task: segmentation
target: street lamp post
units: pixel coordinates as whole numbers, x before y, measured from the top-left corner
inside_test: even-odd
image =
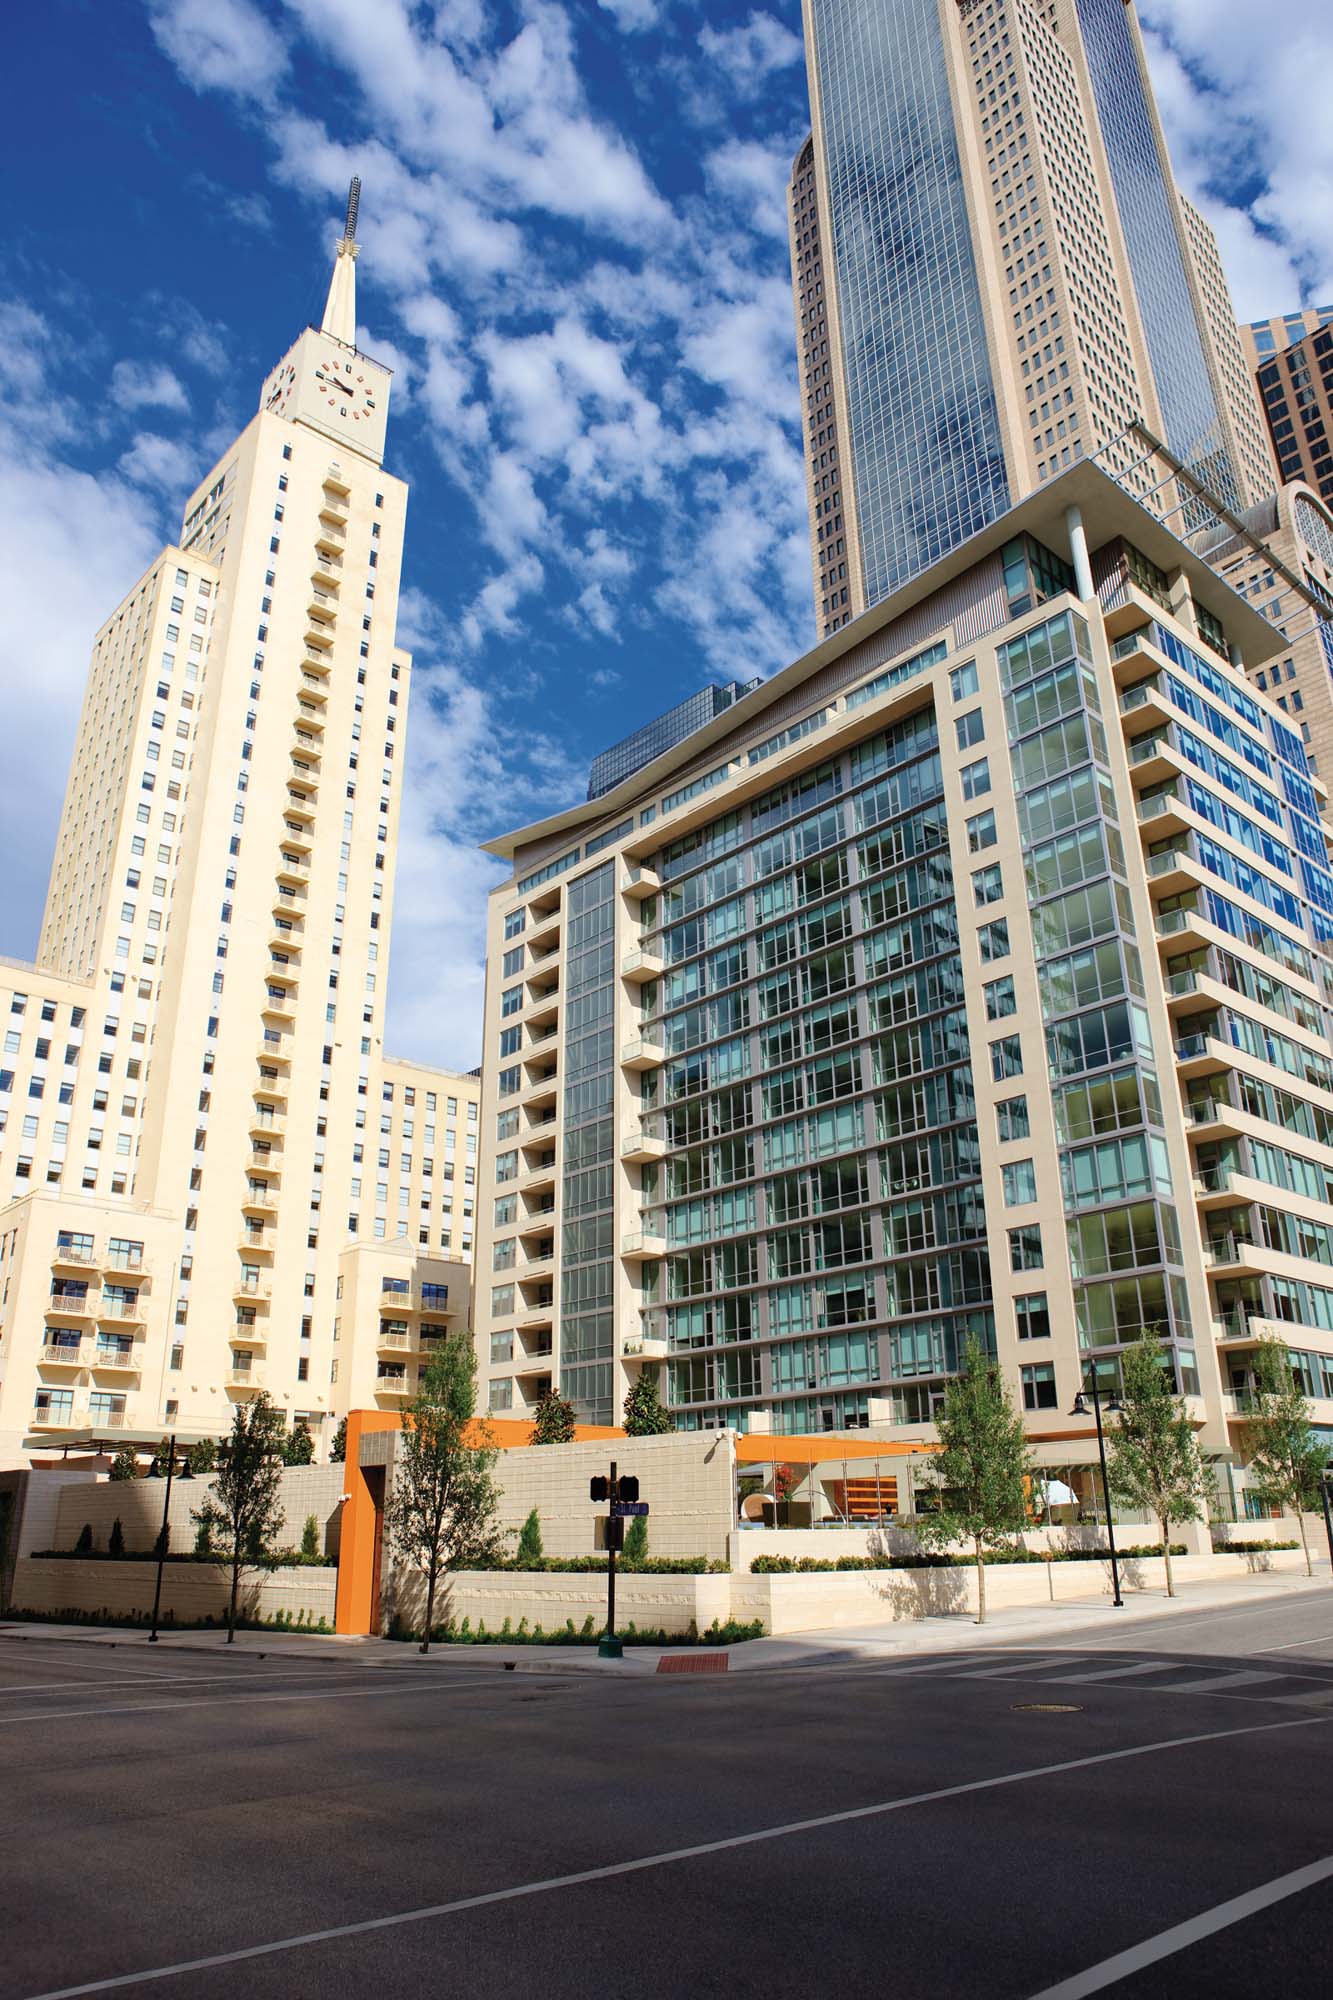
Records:
[[[166,1482],[162,1523],[158,1540],[156,1581],[149,1643],[158,1642],[158,1627],[169,1527],[169,1507],[173,1480],[176,1470],[176,1438],[174,1433],[170,1435],[166,1469]],[[183,1480],[191,1478],[188,1455],[182,1454],[180,1475]]]
[[[1113,1585],[1113,1603],[1116,1608],[1123,1605],[1112,1515],[1104,1432],[1097,1366],[1094,1360],[1091,1370],[1091,1395],[1095,1420]],[[1083,1390],[1079,1390],[1070,1415],[1085,1417],[1088,1413]],[[1114,1396],[1107,1406],[1108,1414],[1114,1413],[1122,1407]]]
[[[1333,1462],[1332,1460],[1320,1478],[1320,1489],[1331,1564],[1333,1564]]]

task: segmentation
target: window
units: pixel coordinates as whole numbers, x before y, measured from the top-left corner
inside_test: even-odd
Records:
[[[1008,1235],[1012,1271],[1040,1270],[1044,1267],[1041,1230],[1039,1223],[1009,1230]]]
[[[972,877],[974,892],[974,900],[977,907],[982,907],[1001,899],[1004,893],[1001,870],[998,864],[993,864],[975,872]]]
[[[985,964],[1007,956],[1010,950],[1008,919],[999,919],[980,927],[978,931],[978,942],[981,960]]]
[[[992,1076],[995,1081],[1002,1081],[1010,1077],[1022,1075],[1023,1068],[1020,1037],[1015,1035],[999,1039],[990,1045]]]
[[[1025,1139],[1031,1135],[1027,1097],[1020,1095],[999,1102],[996,1106],[998,1137],[1002,1143]]]
[[[983,987],[987,1020],[994,1021],[1011,1016],[1016,1010],[1016,1002],[1014,981],[1012,975],[1007,975],[988,983]]]
[[[1002,1171],[1004,1199],[1005,1206],[1022,1205],[1036,1201],[1035,1165],[1031,1158],[1005,1164]]]
[[[1054,1366],[1050,1362],[1022,1366],[1020,1372],[1023,1408],[1030,1411],[1054,1409],[1058,1406]]]
[[[964,798],[970,800],[986,794],[991,788],[991,781],[988,758],[983,758],[963,768],[960,774]],[[992,821],[992,839],[981,844],[993,844],[993,819]]]
[[[995,816],[992,809],[965,821],[968,847],[969,851],[974,853],[982,851],[996,844],[997,836]]]
[[[979,690],[979,681],[975,662],[969,662],[951,671],[950,680],[952,699],[956,702],[977,694]]]
[[[1014,1302],[1018,1339],[1041,1339],[1050,1337],[1051,1330],[1047,1297],[1045,1291],[1017,1296]]]
[[[984,739],[984,721],[981,709],[975,709],[956,719],[955,727],[959,750],[970,748]]]

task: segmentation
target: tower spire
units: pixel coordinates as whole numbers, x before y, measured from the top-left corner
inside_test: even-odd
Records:
[[[355,346],[356,318],[355,283],[355,260],[359,251],[356,234],[361,186],[360,176],[353,176],[350,182],[344,232],[337,245],[333,273],[320,329],[351,348]]]

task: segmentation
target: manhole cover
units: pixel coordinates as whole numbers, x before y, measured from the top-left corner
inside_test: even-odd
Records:
[[[1028,1712],[1066,1714],[1084,1712],[1081,1705],[1062,1703],[1045,1703],[1032,1702],[1012,1705],[1011,1712]]]

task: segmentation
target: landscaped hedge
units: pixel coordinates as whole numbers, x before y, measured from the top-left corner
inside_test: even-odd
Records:
[[[442,1644],[568,1646],[597,1644],[606,1629],[589,1615],[578,1629],[571,1618],[562,1626],[547,1633],[540,1622],[530,1628],[526,1617],[520,1619],[516,1628],[508,1616],[498,1630],[488,1630],[483,1618],[474,1630],[467,1616],[458,1624],[451,1620],[432,1629],[431,1641]],[[622,1644],[633,1646],[722,1646],[763,1637],[766,1631],[762,1620],[743,1622],[730,1619],[724,1622],[715,1621],[702,1634],[693,1628],[686,1634],[669,1634],[663,1629],[641,1630],[632,1622],[616,1631]],[[387,1635],[390,1639],[420,1642],[420,1631],[406,1626],[396,1614]]]
[[[96,1610],[69,1607],[46,1610],[26,1610],[15,1606],[6,1611],[7,1620],[119,1628],[141,1629],[152,1625],[149,1611],[133,1611],[114,1614],[104,1608]],[[322,1615],[316,1620],[307,1620],[304,1610],[294,1614],[288,1609],[264,1618],[237,1615],[236,1630],[332,1636],[333,1628]],[[226,1629],[227,1617],[206,1615],[198,1620],[177,1620],[168,1610],[159,1617],[159,1630],[164,1632],[219,1631]]]
[[[1213,1545],[1214,1553],[1265,1553],[1278,1550],[1295,1550],[1301,1546],[1298,1540],[1229,1540],[1214,1538]]]
[[[976,1564],[973,1555],[935,1552],[894,1556],[845,1556],[834,1559],[762,1555],[753,1560],[751,1571],[756,1574],[796,1574],[955,1568],[970,1568]],[[982,1561],[987,1565],[1058,1562],[1109,1561],[1109,1550],[1088,1548],[1043,1552],[1023,1549],[984,1552]],[[1128,1546],[1117,1550],[1118,1559],[1144,1559],[1162,1556],[1162,1544]],[[1171,1544],[1172,1555],[1187,1554],[1185,1544]]]
[[[485,1566],[488,1572],[524,1572],[562,1574],[607,1573],[607,1560],[605,1555],[524,1558],[504,1558]],[[616,1573],[623,1575],[646,1574],[672,1575],[729,1573],[729,1563],[724,1559],[710,1559],[699,1557],[649,1557],[638,1560],[619,1558]]]
[[[50,1549],[33,1552],[33,1559],[41,1560],[127,1562],[157,1562],[156,1548],[144,1549]],[[308,1556],[297,1550],[283,1550],[244,1559],[244,1568],[269,1570],[293,1568],[337,1568],[336,1559],[324,1555]],[[200,1564],[230,1568],[231,1556],[220,1550],[204,1553],[189,1551],[168,1551],[163,1559],[167,1563]]]

